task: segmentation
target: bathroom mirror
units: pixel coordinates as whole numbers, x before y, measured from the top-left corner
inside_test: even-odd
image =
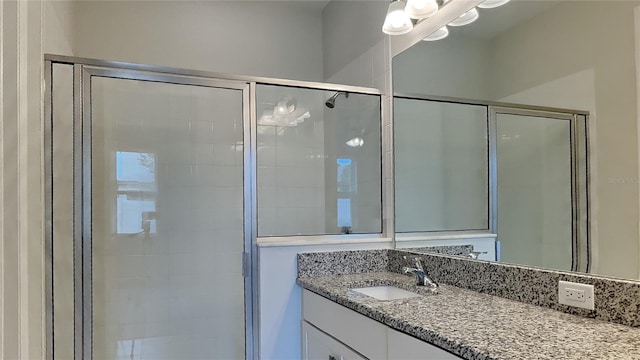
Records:
[[[640,50],[640,1],[556,1],[512,0],[502,6],[490,9],[478,8],[479,18],[473,23],[460,27],[448,26],[449,36],[438,41],[420,41],[393,58],[395,175],[396,179],[396,247],[460,246],[473,245],[474,251],[460,255],[561,270],[573,270],[617,278],[638,279],[640,274],[638,132],[638,101]],[[441,191],[432,191],[430,196],[409,196],[406,184],[424,182],[424,177],[414,170],[428,163],[435,152],[433,145],[411,153],[412,132],[407,127],[417,119],[406,116],[407,100],[418,101],[422,107],[442,107],[446,104],[485,107],[487,123],[478,120],[475,140],[459,141],[460,137],[441,134],[439,151],[455,145],[458,152],[467,147],[464,168],[466,173],[449,173],[430,167],[440,174]],[[449,218],[454,227],[428,227],[429,221],[438,222],[431,212]],[[472,144],[480,139],[482,133],[488,143],[472,151]],[[424,110],[421,126],[436,120]],[[509,170],[500,170],[506,161],[519,166]],[[438,198],[445,198],[438,211],[431,208]],[[437,122],[450,127],[453,122],[443,116]],[[427,128],[420,130],[425,138],[432,134]],[[422,231],[406,231],[417,224]],[[460,190],[447,193],[446,189],[457,186]],[[487,162],[482,162],[484,151],[488,151]],[[481,184],[485,192],[472,187]],[[492,177],[496,185],[491,192]],[[481,164],[487,164],[487,174]]]

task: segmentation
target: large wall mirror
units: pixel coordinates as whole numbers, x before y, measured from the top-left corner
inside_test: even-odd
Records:
[[[640,273],[638,133],[638,100],[640,52],[640,1],[559,1],[513,0],[498,8],[478,9],[479,18],[470,25],[449,28],[449,36],[436,41],[420,41],[393,58],[396,242],[398,247],[441,245],[473,245],[460,255],[546,268],[581,272],[637,280]]]

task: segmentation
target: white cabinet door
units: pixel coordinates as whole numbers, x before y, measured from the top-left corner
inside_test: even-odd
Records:
[[[437,347],[430,344],[389,328],[388,331],[388,359],[397,360],[415,360],[419,359],[423,360],[457,360],[461,358]]]
[[[303,335],[303,360],[366,360],[366,359],[340,342],[327,335],[305,321],[302,322]]]
[[[318,329],[347,345],[365,357],[373,360],[384,359],[387,354],[387,326],[325,298],[314,293],[304,290],[303,295],[303,318]]]

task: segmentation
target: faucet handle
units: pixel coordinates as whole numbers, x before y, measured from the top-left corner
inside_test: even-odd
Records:
[[[415,257],[414,259],[416,268],[422,271],[424,271],[424,269],[421,263],[421,259],[419,257]]]
[[[411,258],[410,261],[414,262],[415,266],[416,269],[419,270],[424,271],[424,269],[421,263],[421,258],[416,256]],[[403,259],[409,261],[409,258],[405,255],[404,254]]]

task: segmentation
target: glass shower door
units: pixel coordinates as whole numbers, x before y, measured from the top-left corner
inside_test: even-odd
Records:
[[[93,69],[88,83],[85,79],[85,98],[90,88],[90,103],[85,100],[83,152],[91,170],[83,175],[85,194],[90,188],[90,198],[85,197],[84,223],[92,226],[84,234],[83,249],[84,295],[84,354],[90,353],[94,359],[245,359],[245,279],[243,275],[243,254],[245,250],[243,166],[244,160],[244,104],[248,98],[246,84],[206,83],[189,78],[165,77],[153,81],[146,75],[117,77]]]
[[[575,242],[572,201],[573,177],[571,116],[511,110],[495,113],[497,137],[497,193],[498,199],[497,230],[500,247],[500,261],[563,270],[571,270],[574,265],[574,252]]]

